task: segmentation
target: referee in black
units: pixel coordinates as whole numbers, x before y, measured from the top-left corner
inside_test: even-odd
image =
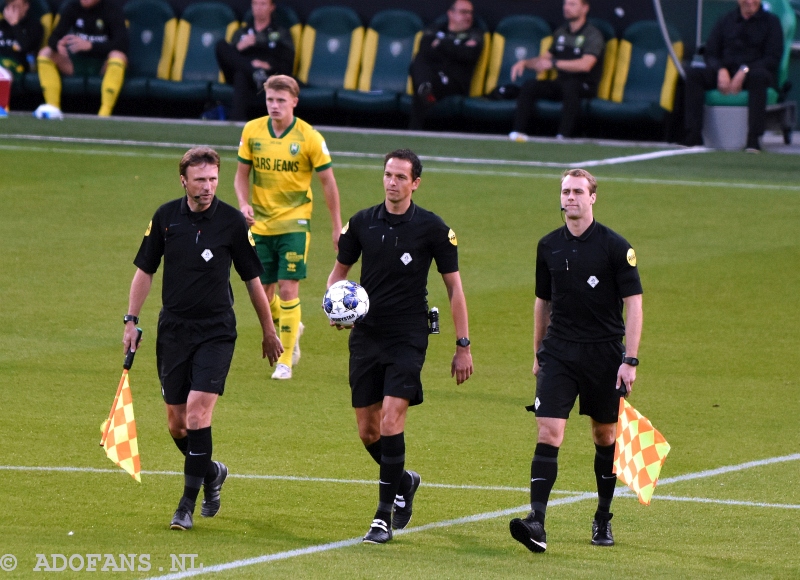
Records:
[[[216,400],[223,393],[237,338],[230,274],[231,263],[245,283],[263,330],[262,353],[273,365],[283,350],[273,325],[269,305],[259,279],[262,269],[248,228],[241,211],[215,198],[220,162],[218,154],[209,147],[197,147],[186,152],[180,162],[180,181],[187,195],[163,205],[157,210],[146,231],[134,263],[137,267],[131,286],[123,339],[124,351],[136,349],[138,316],[151,287],[153,276],[164,257],[162,309],[159,315],[156,351],[158,372],[167,409],[168,427],[176,445],[185,457],[184,469],[185,481],[184,492],[170,525],[173,530],[191,530],[196,499],[202,485],[205,491],[201,512],[202,517],[214,517],[220,509],[220,491],[228,473],[227,467],[219,461],[212,461],[211,419]]]
[[[405,470],[404,429],[408,407],[423,402],[421,375],[428,342],[427,278],[433,259],[447,288],[457,339],[450,373],[460,385],[473,373],[468,327],[468,311],[458,268],[457,240],[454,232],[436,215],[416,205],[411,194],[419,187],[422,168],[419,158],[409,149],[400,149],[385,155],[383,182],[386,200],[354,215],[342,229],[337,259],[328,280],[328,286],[345,279],[352,266],[362,256],[361,283],[370,297],[370,309],[364,320],[356,324],[349,337],[350,359],[349,378],[360,438],[371,456],[380,466],[378,507],[364,543],[383,544],[392,538],[392,529],[404,529],[411,519],[413,499],[421,480],[417,472]]]
[[[525,519],[515,518],[510,523],[511,536],[534,552],[544,552],[547,546],[544,525],[547,502],[557,476],[557,459],[568,417],[576,399],[580,398],[579,413],[591,417],[592,434],[596,450],[594,466],[598,492],[598,504],[592,527],[592,545],[613,546],[610,509],[617,478],[612,472],[620,394],[630,394],[636,378],[637,357],[642,327],[642,291],[634,251],[623,237],[594,220],[592,208],[597,198],[595,177],[581,168],[564,171],[561,183],[561,207],[565,217],[565,225],[543,237],[537,247],[534,319],[534,374],[537,379],[535,403],[526,409],[535,412],[538,429],[538,438],[531,466],[531,511]]]

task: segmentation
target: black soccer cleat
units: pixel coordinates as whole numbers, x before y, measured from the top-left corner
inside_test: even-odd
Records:
[[[378,544],[383,544],[392,539],[392,532],[389,525],[384,521],[380,519],[374,519],[369,530],[362,540],[363,543]]]
[[[193,512],[195,508],[195,502],[184,497],[180,501],[178,508],[174,514],[170,526],[170,530],[179,530],[184,531],[192,529],[193,525]]]
[[[392,529],[404,529],[411,520],[414,496],[421,482],[421,477],[418,473],[409,470],[407,471],[412,481],[410,490],[403,495],[397,495],[394,502],[394,507],[393,511],[392,524]]]
[[[210,483],[204,484],[204,498],[201,505],[201,516],[207,518],[214,517],[219,512],[221,503],[220,500],[221,488],[227,477],[228,473],[227,467],[222,462],[213,461],[217,468],[217,477]]]
[[[511,520],[509,525],[511,536],[531,551],[537,553],[544,553],[547,547],[546,538],[546,533],[542,523],[535,521],[533,511],[524,519],[516,518]]]
[[[591,542],[593,545],[604,546],[612,546],[615,544],[610,521],[612,514],[609,514],[609,518],[595,519],[592,524],[592,538]]]

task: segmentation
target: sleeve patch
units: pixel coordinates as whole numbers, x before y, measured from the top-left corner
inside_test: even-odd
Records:
[[[348,231],[349,227],[349,220],[343,227],[341,231],[342,236],[343,235]]]
[[[630,266],[635,267],[636,267],[637,263],[637,261],[635,253],[632,247],[627,252],[626,258]]]
[[[451,229],[449,229],[448,235],[448,239],[450,243],[454,246],[458,246],[457,239],[455,232]],[[635,257],[634,260],[635,262]]]
[[[327,146],[325,141],[323,139],[321,146],[322,150],[325,155],[330,156],[330,154]]]
[[[248,228],[248,240],[251,246],[255,247],[256,244],[255,243],[254,239],[250,230]]]
[[[151,220],[148,225],[148,226],[144,235],[145,237],[149,236],[152,228],[152,220]]]

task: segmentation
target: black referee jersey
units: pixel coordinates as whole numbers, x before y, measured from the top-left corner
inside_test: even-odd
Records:
[[[370,310],[360,325],[373,325],[390,322],[419,321],[427,316],[427,280],[432,260],[436,261],[438,273],[444,274],[458,271],[457,241],[454,233],[439,216],[413,203],[403,215],[390,214],[383,203],[363,210],[353,216],[345,226],[339,240],[338,262],[351,266],[362,256],[361,283],[370,297]]]
[[[624,237],[594,220],[587,230],[579,237],[572,236],[566,225],[544,236],[539,242],[537,250],[535,295],[540,299],[551,301],[551,321],[547,334],[567,341],[583,343],[604,342],[623,339],[625,332],[623,313],[623,298],[643,293],[634,251]]]
[[[243,281],[251,280],[261,275],[263,268],[255,250],[254,243],[244,217],[240,211],[215,197],[208,209],[197,213],[190,211],[185,196],[162,205],[157,210],[146,232],[134,262],[137,267],[149,274],[154,274],[164,257],[164,270],[162,288],[162,303],[165,310],[180,317],[195,319],[208,317],[226,312],[233,306],[233,295],[230,283],[230,269],[232,263]]]

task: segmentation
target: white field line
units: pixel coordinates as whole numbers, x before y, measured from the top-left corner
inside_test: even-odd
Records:
[[[703,153],[711,150],[701,147],[672,149],[626,156],[620,156],[606,159],[590,160],[569,163],[497,159],[468,158],[447,156],[420,156],[421,160],[428,161],[473,165],[477,164],[501,166],[562,168],[567,167],[591,167],[649,160],[673,156]],[[191,143],[169,143],[149,141],[51,136],[43,136],[18,134],[0,135],[1,138],[49,142],[87,144],[96,144],[112,146],[175,148],[185,149],[193,147]],[[383,159],[383,154],[374,153],[339,151],[335,151],[331,153],[333,157],[345,157],[369,159]],[[238,146],[230,145],[218,145],[214,148],[226,151],[238,151]]]
[[[735,182],[678,180],[666,179],[615,177],[602,177],[603,182],[629,183],[683,187],[707,187],[752,190],[800,191],[800,186]],[[98,155],[122,157],[135,157],[174,160],[176,156],[172,154],[160,153],[148,153],[129,151],[118,151],[87,149],[70,149],[51,147],[0,145],[0,150],[43,152],[84,155]],[[529,179],[560,179],[560,173],[530,173],[506,170],[472,169],[437,167],[426,167],[424,171],[428,173],[437,173],[458,175],[495,176]],[[335,168],[375,171],[380,169],[380,165],[355,164],[347,163],[335,163]],[[568,165],[558,164],[557,168],[564,168]],[[224,158],[229,161],[235,161],[235,158]]]
[[[205,567],[201,570],[151,577],[150,580],[175,580],[207,573],[218,572],[305,555],[323,552],[356,545],[361,542],[361,538],[353,538],[346,540],[282,552]],[[698,472],[661,480],[658,484],[663,485],[724,474],[782,462],[800,460],[800,453],[760,460]],[[461,518],[436,522],[399,531],[397,535],[418,532],[493,519],[527,511],[530,505],[526,504],[519,507],[473,515]],[[547,506],[564,505],[595,498],[596,493],[583,493],[583,494],[551,501]],[[730,503],[735,506],[740,504],[726,501],[702,500],[706,503]],[[773,504],[768,507],[774,507],[779,504]],[[674,501],[681,501],[675,497]]]

